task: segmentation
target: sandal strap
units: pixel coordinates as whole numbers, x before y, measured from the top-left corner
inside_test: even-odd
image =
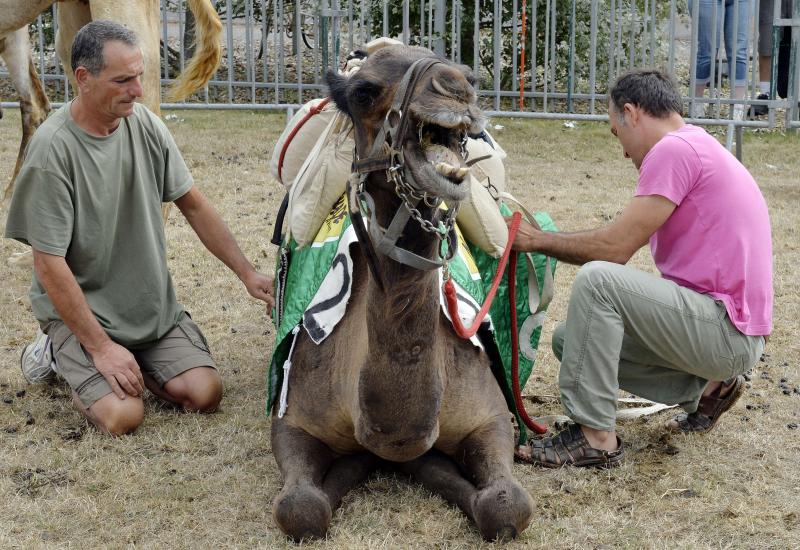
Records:
[[[533,441],[531,445],[531,458],[533,462],[549,467],[558,467],[566,465],[611,467],[618,464],[621,460],[624,452],[621,440],[617,437],[618,449],[612,452],[593,448],[586,439],[579,425],[571,423],[566,429],[556,435],[540,440]]]

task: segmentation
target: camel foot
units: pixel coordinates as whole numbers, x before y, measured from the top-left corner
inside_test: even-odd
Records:
[[[273,515],[281,530],[288,536],[297,542],[314,538],[324,538],[328,530],[332,516],[332,510],[327,497],[319,488],[309,485],[300,485],[289,488],[284,488],[275,500],[273,507]]]
[[[500,479],[491,485],[479,491],[475,497],[473,508],[473,515],[477,526],[483,538],[488,541],[508,541],[513,539],[526,529],[531,520],[533,512],[533,503],[529,494],[514,480]]]

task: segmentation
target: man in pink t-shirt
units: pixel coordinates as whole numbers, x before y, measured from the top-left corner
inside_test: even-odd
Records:
[[[744,390],[744,375],[759,359],[772,328],[772,252],[769,216],[763,196],[748,170],[703,129],[683,123],[682,101],[673,78],[657,70],[634,70],[620,77],[610,92],[609,115],[611,130],[640,173],[634,198],[610,225],[594,230],[572,233],[547,233],[524,223],[514,245],[517,250],[542,252],[567,262],[581,265],[571,293],[566,322],[557,328],[553,337],[553,350],[562,363],[559,376],[562,404],[574,423],[559,434],[517,449],[517,457],[538,465],[555,468],[565,465],[605,467],[620,465],[625,453],[615,427],[617,397],[619,388],[660,403],[680,405],[686,412],[669,421],[668,428],[679,432],[704,432],[712,429],[721,415],[732,407]],[[648,240],[661,278],[624,265]]]

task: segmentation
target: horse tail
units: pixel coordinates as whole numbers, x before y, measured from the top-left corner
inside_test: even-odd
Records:
[[[168,101],[179,101],[208,83],[219,65],[221,57],[221,43],[222,24],[216,11],[210,0],[188,0],[188,5],[195,18],[195,41],[198,46],[188,65],[170,88],[167,94]]]

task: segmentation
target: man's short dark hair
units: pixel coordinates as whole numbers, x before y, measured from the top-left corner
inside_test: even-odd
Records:
[[[677,84],[672,76],[665,72],[654,69],[636,69],[625,73],[619,77],[611,89],[610,98],[618,114],[623,113],[625,103],[630,103],[640,108],[650,115],[657,118],[666,118],[672,113],[682,114],[683,108],[682,100]]]
[[[105,68],[104,47],[107,42],[118,41],[131,46],[138,46],[138,37],[133,31],[115,22],[107,20],[97,20],[89,23],[80,29],[76,35],[71,50],[71,63],[73,71],[80,66],[85,67],[91,74],[96,76]]]

